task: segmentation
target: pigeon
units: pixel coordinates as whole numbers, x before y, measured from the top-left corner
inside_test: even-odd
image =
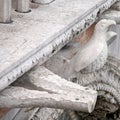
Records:
[[[94,32],[92,38],[80,49],[78,51],[75,55],[70,61],[68,69],[67,75],[72,76],[73,74],[73,76],[77,73],[81,72],[87,74],[85,73],[90,73],[95,71],[98,70],[103,67],[106,62],[108,55],[108,50],[107,41],[108,41],[117,35],[116,33],[112,31],[108,31],[110,26],[115,25],[116,25],[116,22],[113,20],[102,19],[96,24]]]

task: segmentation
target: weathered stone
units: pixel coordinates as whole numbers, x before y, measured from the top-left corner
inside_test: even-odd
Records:
[[[46,107],[50,107],[66,109],[71,109],[79,111],[92,112],[94,108],[96,101],[97,95],[96,91],[78,85],[68,81],[56,75],[45,68],[41,66],[38,66],[36,67],[24,76],[19,79],[18,82],[14,83],[15,86],[20,86],[23,88],[18,87],[14,87],[10,88],[7,89],[2,92],[0,98],[1,99],[0,103],[0,107],[6,107],[4,106],[11,107],[28,107],[33,106]],[[5,102],[5,101],[9,101],[7,105]],[[31,86],[31,91],[30,89]],[[4,97],[3,95],[4,93]],[[13,99],[14,97],[14,101]]]

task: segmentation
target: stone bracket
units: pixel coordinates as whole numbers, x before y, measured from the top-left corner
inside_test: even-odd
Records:
[[[96,103],[97,96],[97,92],[93,90],[86,87],[83,87],[74,83],[68,81],[64,79],[53,73],[44,67],[40,67],[38,66],[36,67],[28,73],[27,73],[15,83],[14,84],[13,86],[9,87],[1,92],[0,95],[0,108],[9,107],[7,108],[24,107],[48,107],[53,108],[70,109],[78,111],[89,112],[89,113],[93,111]]]

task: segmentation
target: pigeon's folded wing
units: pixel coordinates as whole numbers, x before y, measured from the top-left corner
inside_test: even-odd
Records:
[[[82,51],[77,51],[79,52],[75,55],[74,59],[74,63],[75,67],[74,65],[75,68],[74,68],[76,72],[78,72],[83,69],[85,68],[93,62],[95,61],[102,51],[104,46],[104,44],[97,44],[99,45],[94,44],[89,46],[88,46],[81,50]]]

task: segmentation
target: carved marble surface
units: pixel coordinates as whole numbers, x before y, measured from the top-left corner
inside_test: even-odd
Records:
[[[72,79],[72,82],[74,82],[84,86],[88,86],[98,91],[100,96],[104,97],[104,101],[105,101],[110,104],[107,105],[112,105],[116,108],[108,108],[109,113],[116,115],[118,111],[118,116],[116,116],[116,120],[119,120],[119,110],[118,106],[120,105],[120,94],[119,96],[120,90],[120,63],[119,59],[118,59],[114,57],[109,56],[107,62],[102,69],[99,70],[91,74],[92,73],[88,74],[79,73],[76,77],[77,78]],[[52,65],[52,61],[48,61],[50,62],[46,63],[46,67],[47,65],[49,69],[52,70],[56,73],[61,74],[60,71],[66,72],[65,71],[64,67],[62,68],[64,69],[60,68],[56,69],[54,66],[53,68],[54,60]],[[72,112],[67,112],[71,118],[71,120],[79,120],[74,116],[78,116],[75,113],[71,111]],[[61,59],[63,58],[59,58],[57,62],[61,63],[63,67],[64,66],[65,66],[66,65],[64,60]],[[104,105],[103,109],[101,106],[101,112],[103,112],[105,110],[107,106],[106,107]],[[53,61],[55,58],[57,61],[58,56],[56,54],[53,59],[52,57]],[[64,119],[62,118],[61,120],[66,120],[67,118],[66,116]],[[88,118],[87,120],[89,119],[89,115],[88,114]],[[97,113],[97,108],[95,110]],[[105,120],[110,120],[106,118]],[[91,117],[93,113],[94,114],[93,112],[91,115]],[[103,101],[102,104],[104,104]],[[108,112],[104,113],[107,114],[107,113]],[[109,119],[112,120],[114,119]],[[52,67],[50,67],[51,65]],[[67,68],[66,70],[68,70]],[[82,118],[81,120],[83,120]],[[96,118],[95,120],[97,120]],[[60,59],[62,60],[59,60]],[[69,76],[68,77],[69,79]]]
[[[107,9],[114,3],[119,0],[95,0],[97,1],[91,0],[92,1],[84,0],[86,1],[78,0],[71,1],[67,0],[56,1],[50,4],[45,6],[41,5],[37,8],[36,9],[32,9],[32,12],[25,14],[16,13],[14,10],[12,16],[14,22],[13,23],[8,25],[4,24],[0,24],[0,67],[0,90],[4,89],[6,87],[23,74],[39,62],[41,64],[51,56],[54,54],[62,47],[67,43],[75,36],[87,28],[96,20],[97,16],[105,10]]]

